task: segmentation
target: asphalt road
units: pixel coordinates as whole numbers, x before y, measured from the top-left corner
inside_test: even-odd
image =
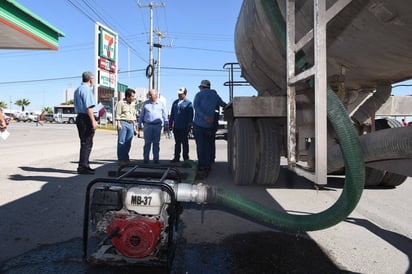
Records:
[[[241,213],[216,205],[184,204],[177,237],[178,246],[172,269],[172,273],[412,273],[412,219],[411,208],[412,182],[410,178],[396,189],[366,189],[357,208],[346,220],[335,226],[319,231],[297,234],[280,232],[273,227],[257,222]],[[38,126],[33,123],[10,123],[9,130],[11,134],[7,140],[0,139],[1,157],[0,180],[0,273],[119,273],[119,269],[103,268],[95,269],[83,264],[81,260],[81,241],[83,222],[83,208],[86,185],[95,177],[107,177],[108,171],[116,169],[116,132],[100,130],[96,132],[91,159],[93,167],[97,168],[96,176],[76,174],[79,146],[75,125],[49,124]],[[226,160],[226,140],[217,140],[217,160],[210,175],[204,183],[238,193],[269,207],[292,212],[319,212],[332,205],[341,192],[343,179],[335,178],[325,188],[317,189],[309,182],[282,169],[279,185],[268,189],[260,186],[235,186],[228,171]],[[161,163],[167,163],[173,156],[173,139],[161,139]],[[136,138],[133,143],[131,159],[141,160],[143,140]],[[190,158],[196,159],[195,144],[190,140]],[[142,268],[138,273],[146,273]],[[121,273],[136,272],[132,270]]]

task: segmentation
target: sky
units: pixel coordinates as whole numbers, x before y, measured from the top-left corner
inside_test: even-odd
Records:
[[[149,59],[150,10],[147,6],[150,2],[146,0],[121,0],[117,1],[101,0],[44,0],[40,1],[24,0],[16,1],[64,33],[65,37],[59,38],[59,51],[5,50],[0,51],[3,67],[0,79],[0,100],[6,103],[13,111],[20,108],[13,103],[20,99],[28,99],[31,103],[25,110],[38,111],[45,107],[51,107],[64,102],[64,91],[68,88],[75,88],[80,85],[82,71],[95,71],[94,50],[95,36],[95,22],[97,21],[119,34],[118,58],[119,82],[133,88],[148,88],[149,82],[145,74]],[[167,1],[161,2],[152,1],[155,7],[163,2],[164,6],[153,8],[153,29],[159,31],[166,36],[160,40],[164,46],[160,52],[160,94],[166,98],[168,109],[177,97],[177,90],[182,86],[188,88],[188,99],[192,101],[202,79],[210,80],[213,88],[219,92],[223,100],[227,101],[229,90],[223,84],[229,77],[228,71],[223,69],[223,65],[228,62],[236,62],[234,47],[234,31],[242,0],[219,1],[215,0],[203,1],[183,0]],[[157,61],[158,53],[156,47],[153,52],[153,58]],[[248,89],[249,94],[256,94],[252,87]],[[158,36],[153,35],[153,41],[157,42]]]
[[[95,72],[95,55],[95,22],[97,21],[118,33],[119,37],[118,58],[119,82],[133,88],[148,88],[149,83],[144,73],[149,62],[150,8],[139,7],[138,2],[144,7],[151,3],[147,0],[43,0],[39,1],[27,0],[16,1],[64,33],[65,37],[59,38],[59,51],[0,50],[0,56],[3,68],[0,79],[0,100],[6,103],[11,111],[20,109],[13,103],[20,99],[28,99],[31,103],[25,110],[39,111],[45,107],[52,107],[65,101],[64,92],[67,88],[75,88],[80,85],[82,72],[87,70]],[[228,71],[223,69],[224,63],[237,62],[234,47],[234,31],[242,0],[211,0],[205,1],[183,0],[166,0],[159,2],[151,1],[155,6],[163,3],[164,7],[153,8],[153,29],[165,34],[160,43],[164,45],[160,53],[160,94],[165,97],[168,110],[177,96],[177,90],[182,86],[187,88],[189,100],[193,100],[201,80],[206,79],[210,80],[213,88],[217,90],[224,101],[228,101],[229,89],[223,85],[229,76]],[[252,87],[235,87],[235,96],[250,95],[256,94]],[[412,95],[412,87],[401,86],[393,89],[395,95]],[[153,58],[157,61],[157,48],[153,52]],[[157,43],[157,36],[153,34],[153,41]],[[411,80],[404,84],[412,84]]]

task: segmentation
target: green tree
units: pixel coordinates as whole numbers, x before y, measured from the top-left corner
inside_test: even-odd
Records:
[[[50,107],[45,107],[42,109],[42,113],[47,114],[52,114],[53,113],[53,109]]]
[[[24,111],[26,106],[30,105],[31,102],[27,99],[19,99],[21,100],[17,100],[15,103],[15,105],[20,106],[22,111]]]
[[[6,103],[2,101],[0,101],[0,107],[4,109],[8,108],[7,107],[7,103]]]
[[[66,102],[62,102],[61,105],[67,105],[74,104],[74,99],[70,100]]]

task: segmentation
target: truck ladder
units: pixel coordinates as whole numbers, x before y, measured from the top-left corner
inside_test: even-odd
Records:
[[[286,21],[287,79],[287,116],[288,160],[288,165],[289,169],[321,186],[327,184],[327,59],[326,26],[328,22],[342,10],[346,6],[353,0],[337,0],[327,11],[326,6],[326,0],[314,0],[314,21],[313,28],[297,42],[295,33],[295,0],[286,0]],[[314,77],[315,103],[315,172],[309,171],[298,164],[296,160],[296,93],[295,84],[311,77]],[[314,46],[314,65],[306,70],[296,74],[295,59],[295,54],[313,39]]]

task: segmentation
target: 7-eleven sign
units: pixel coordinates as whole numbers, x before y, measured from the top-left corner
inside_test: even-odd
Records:
[[[99,56],[108,59],[112,61],[116,61],[116,48],[117,36],[109,31],[104,29],[103,27],[100,27],[99,52]]]

